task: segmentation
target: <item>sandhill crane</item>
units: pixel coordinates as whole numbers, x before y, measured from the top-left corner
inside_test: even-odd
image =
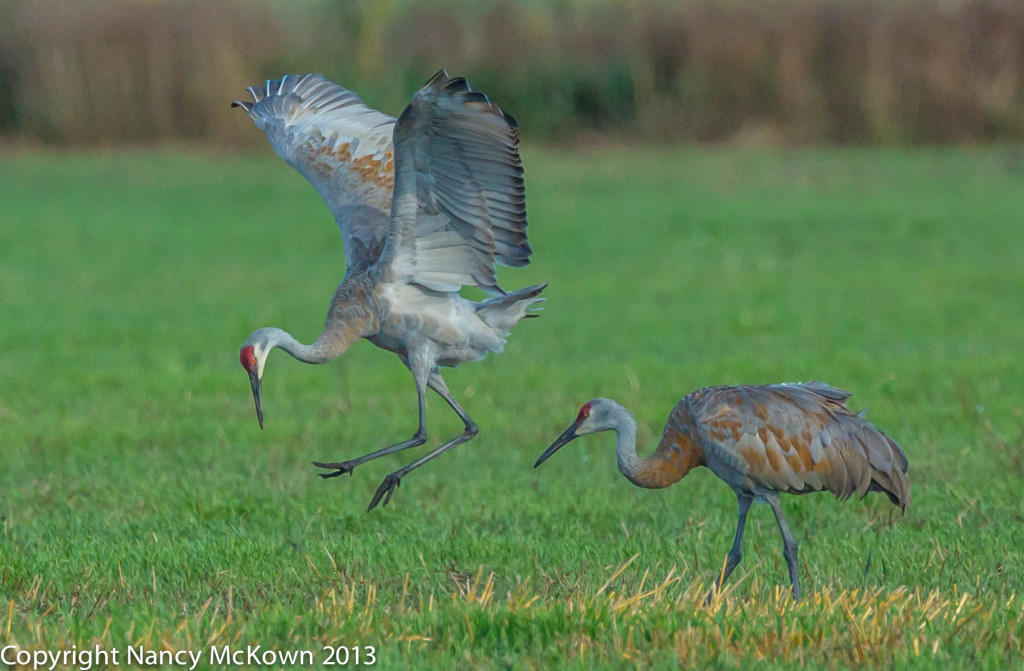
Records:
[[[425,443],[425,391],[428,386],[440,395],[465,424],[463,433],[386,477],[371,500],[370,511],[382,500],[385,506],[404,475],[478,434],[478,426],[449,392],[438,367],[454,367],[501,350],[511,329],[540,299],[541,284],[507,294],[496,282],[495,263],[516,268],[527,265],[532,251],[527,238],[523,170],[518,151],[518,123],[460,77],[452,78],[442,69],[419,90],[397,120],[365,105],[357,95],[317,75],[292,75],[249,89],[253,102],[235,101],[267,135],[273,149],[314,186],[333,212],[343,239],[348,269],[332,299],[322,334],[309,346],[279,328],[255,330],[241,347],[240,362],[249,374],[258,420],[262,428],[261,381],[268,353],[277,346],[302,362],[320,364],[335,358],[361,337],[396,354],[412,373],[418,397],[418,427],[411,438],[352,460],[313,465],[334,470],[321,477],[336,477],[367,461]],[[473,285],[493,296],[477,303],[458,295],[463,285]]]
[[[855,493],[862,498],[869,491],[884,492],[903,511],[910,502],[907,457],[898,445],[864,418],[845,407],[851,393],[817,382],[794,384],[711,387],[694,391],[678,402],[668,418],[659,444],[652,456],[643,459],[636,454],[637,423],[627,409],[613,401],[599,397],[583,405],[575,420],[535,462],[535,468],[577,436],[608,430],[616,431],[618,468],[635,486],[660,489],[677,482],[696,466],[706,466],[733,489],[738,499],[738,521],[734,541],[715,586],[718,590],[740,562],[742,540],[747,514],[753,501],[766,502],[772,507],[782,536],[794,599],[801,597],[797,567],[797,542],[789,531],[780,506],[778,493],[803,494],[825,490],[844,500]]]

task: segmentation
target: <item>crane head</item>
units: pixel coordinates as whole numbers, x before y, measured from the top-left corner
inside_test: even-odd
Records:
[[[239,360],[249,376],[259,424],[261,429],[263,428],[263,415],[261,405],[261,381],[263,368],[266,358],[266,352],[256,346],[247,343],[240,349]]]
[[[599,424],[598,420],[603,408],[602,399],[596,399],[584,404],[580,409],[575,420],[545,451],[534,464],[535,469],[562,447],[577,437],[609,428]]]

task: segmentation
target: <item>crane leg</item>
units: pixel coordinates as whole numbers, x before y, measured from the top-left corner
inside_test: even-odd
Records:
[[[337,477],[346,473],[350,473],[359,465],[368,461],[410,448],[420,446],[426,442],[427,436],[425,425],[425,397],[426,375],[422,382],[417,378],[418,410],[418,427],[413,436],[409,439],[354,459],[341,462],[312,462],[318,468],[337,469],[333,472],[319,474],[323,479]],[[414,378],[418,377],[414,373]]]
[[[800,588],[798,574],[798,543],[792,535],[787,525],[782,512],[781,505],[777,497],[768,501],[774,512],[783,539],[784,547],[784,557],[787,563],[792,585],[792,595],[794,600],[800,600]]]
[[[473,429],[475,433],[478,428],[475,422],[470,418],[468,414],[451,395],[438,369],[436,369],[430,373],[428,380],[428,386],[444,399],[452,409],[463,421],[467,432]]]
[[[399,486],[402,477],[443,453],[457,446],[470,440],[478,434],[479,430],[478,426],[460,405],[452,397],[436,367],[430,374],[428,382],[429,387],[439,394],[464,422],[465,428],[463,433],[440,446],[426,455],[402,468],[386,476],[373,497],[368,508],[368,512],[377,506],[383,498],[383,505],[387,505],[395,489]]]
[[[737,492],[738,508],[738,522],[733,544],[727,555],[723,568],[715,582],[715,586],[706,598],[705,605],[709,605],[715,592],[721,590],[722,586],[740,562],[742,558],[742,539],[745,527],[747,515],[752,504],[753,498]]]

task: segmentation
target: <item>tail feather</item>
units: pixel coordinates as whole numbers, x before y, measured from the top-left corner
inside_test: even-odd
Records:
[[[897,461],[893,463],[888,473],[875,472],[872,486],[872,490],[884,492],[889,498],[893,504],[898,506],[904,513],[911,500],[910,484],[907,475],[909,468],[908,459],[899,445],[883,432],[879,431],[888,443],[894,457]]]
[[[836,405],[832,411],[832,418],[827,427],[829,435],[828,445],[825,449],[830,467],[825,474],[825,487],[839,498],[846,498],[855,495],[861,498],[869,492],[885,493],[892,503],[905,511],[911,500],[911,486],[907,474],[909,467],[907,456],[896,442],[859,414],[855,414],[843,406]]]
[[[888,452],[882,459],[883,449],[871,449],[867,450],[872,471],[870,484],[867,491],[876,491],[886,494],[892,503],[900,508],[903,513],[911,501],[911,493],[909,480],[907,476],[909,465],[906,455],[897,443],[880,430],[870,425],[885,441]]]
[[[539,295],[546,287],[547,283],[528,287],[508,294],[487,299],[477,304],[476,309],[479,316],[484,323],[501,333],[502,337],[507,336],[511,329],[520,319],[540,316],[534,313],[542,309],[534,306],[544,301]]]

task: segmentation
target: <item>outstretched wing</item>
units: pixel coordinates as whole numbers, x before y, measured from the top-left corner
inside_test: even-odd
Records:
[[[258,127],[265,131],[271,145],[279,155],[309,181],[327,203],[341,230],[349,269],[378,259],[383,249],[391,207],[393,176],[392,136],[395,119],[366,106],[355,93],[331,82],[317,74],[292,75],[249,89],[254,102],[236,101],[232,105],[242,107]]]
[[[442,69],[415,95],[395,125],[395,190],[387,246],[380,262],[393,280],[417,284],[436,291],[455,292],[465,285],[474,285],[489,293],[504,294],[496,282],[495,263],[513,267],[527,266],[532,251],[527,239],[523,170],[518,151],[518,127],[514,119],[488,100],[482,92],[471,90],[463,77],[451,78]]]
[[[904,509],[910,500],[907,458],[899,446],[867,420],[849,410],[845,405],[850,393],[821,383],[810,383],[739,387],[714,387],[695,392],[686,398],[706,447],[717,451],[719,457],[731,465],[751,487],[793,493],[828,490],[841,499],[857,494],[861,498],[869,491],[883,491],[897,505]]]

